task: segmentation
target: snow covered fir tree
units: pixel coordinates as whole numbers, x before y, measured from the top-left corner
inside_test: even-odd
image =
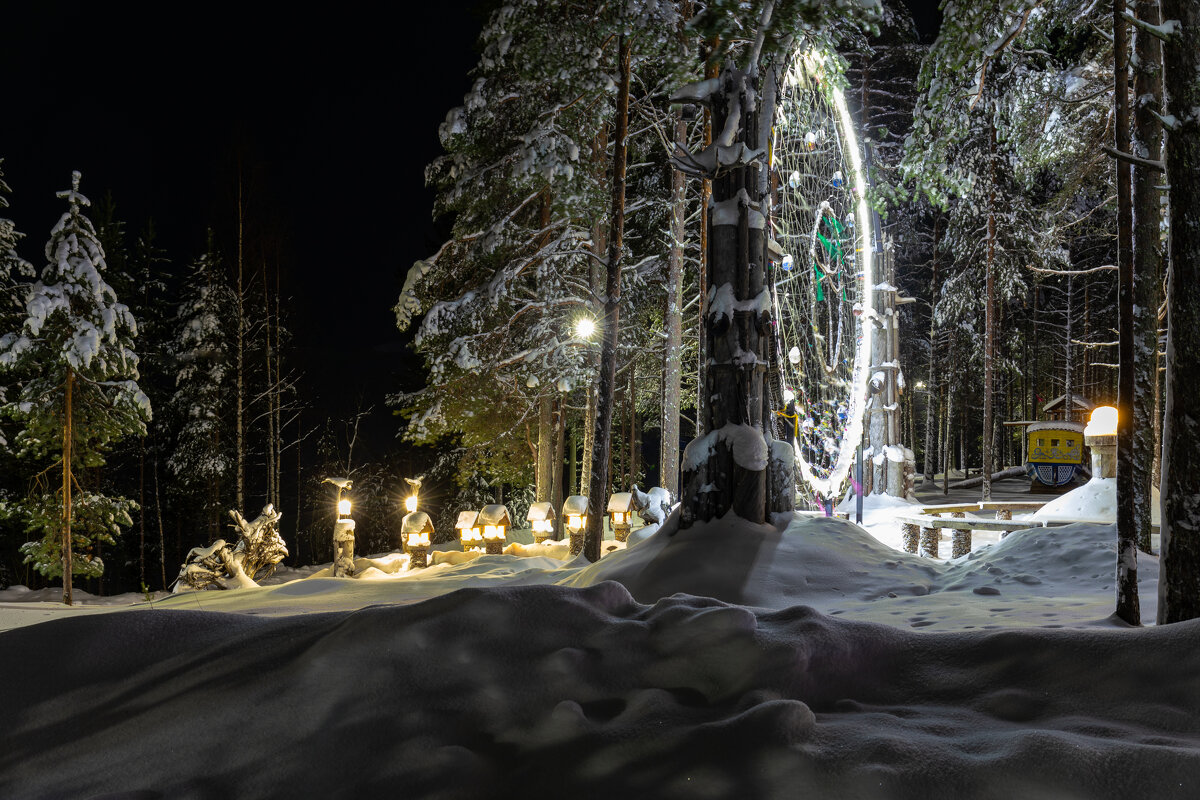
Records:
[[[1200,526],[1195,393],[1200,161],[1200,8],[1178,0],[924,3],[919,0],[629,0],[620,4],[470,0],[420,9],[423,34],[396,45],[397,22],[381,11],[334,8],[288,22],[247,7],[233,26],[200,16],[165,49],[143,39],[126,10],[76,8],[76,22],[110,47],[96,86],[78,79],[78,65],[44,60],[44,75],[17,68],[61,23],[38,3],[12,12],[0,179],[0,677],[19,691],[1,705],[0,797],[307,796],[742,798],[1194,798],[1200,789]],[[87,111],[87,141],[42,107],[66,84]],[[53,197],[64,164],[87,173],[95,206],[73,184]]]
[[[79,192],[80,172],[73,172],[71,188],[57,194],[69,204],[45,245],[46,267],[26,295],[26,316],[18,330],[0,336],[0,364],[24,377],[17,394],[9,399],[3,410],[22,426],[13,443],[19,455],[50,464],[42,475],[58,473],[58,483],[41,478],[39,490],[26,500],[30,532],[42,537],[21,547],[28,561],[43,575],[62,578],[64,603],[71,604],[73,575],[96,576],[105,570],[98,546],[113,543],[122,525],[131,526],[129,499],[107,495],[78,483],[84,468],[102,466],[106,451],[121,437],[143,433],[151,412],[149,400],[138,386],[138,358],[132,346],[138,330],[134,319],[104,279],[105,257],[93,227],[82,209],[91,203]]]

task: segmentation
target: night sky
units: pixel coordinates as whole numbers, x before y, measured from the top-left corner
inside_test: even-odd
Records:
[[[162,4],[141,9],[115,4],[43,0],[6,7],[0,35],[0,155],[11,194],[8,215],[27,236],[20,253],[40,267],[44,242],[65,206],[53,193],[69,186],[71,169],[83,173],[82,191],[96,204],[110,191],[130,242],[151,217],[172,260],[188,263],[204,249],[206,226],[215,226],[231,259],[238,154],[242,161],[249,203],[285,236],[282,284],[289,306],[306,399],[333,416],[354,411],[360,396],[380,410],[376,430],[390,438],[396,427],[383,406],[383,394],[420,381],[417,360],[407,357],[391,311],[409,265],[434,251],[448,229],[435,229],[431,214],[433,193],[424,187],[424,167],[441,152],[436,128],[467,90],[481,18],[473,0],[388,5],[392,12],[372,12],[337,4],[322,4],[320,15],[290,5],[277,13],[220,6]]]
[[[7,214],[27,236],[21,253],[39,266],[48,231],[65,208],[53,193],[68,186],[71,169],[83,172],[82,190],[96,203],[110,191],[131,242],[151,217],[172,260],[188,263],[203,250],[206,227],[214,226],[227,256],[232,258],[236,176],[239,155],[251,210],[284,237],[282,280],[305,398],[320,416],[347,417],[362,401],[377,408],[372,434],[389,440],[397,428],[382,402],[386,393],[420,385],[419,361],[405,351],[405,336],[396,330],[391,310],[409,265],[435,251],[449,230],[445,219],[436,228],[431,216],[433,193],[424,186],[424,167],[441,152],[436,128],[468,88],[486,0],[445,0],[389,6],[389,11],[367,11],[341,4],[323,4],[320,13],[197,5],[185,16],[175,4],[146,6],[42,0],[8,6],[0,36],[0,157],[12,194]],[[936,3],[909,0],[928,39],[936,24]]]

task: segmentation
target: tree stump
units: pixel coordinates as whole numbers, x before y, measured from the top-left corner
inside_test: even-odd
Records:
[[[916,524],[902,524],[903,547],[905,551],[914,554],[918,553],[918,545],[920,528]]]
[[[424,568],[428,566],[428,548],[419,546],[409,548],[410,561],[409,562],[409,569],[413,569]]]

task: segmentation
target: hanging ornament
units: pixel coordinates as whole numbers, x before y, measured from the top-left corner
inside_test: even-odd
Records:
[[[801,180],[801,176],[799,171],[793,171],[790,175],[788,181],[789,187],[794,190],[799,187]]]
[[[800,362],[800,352],[798,347],[794,346],[789,350],[788,357],[790,363],[797,366]]]
[[[793,266],[793,256],[789,254],[785,254],[783,258],[782,265],[782,269],[787,270],[791,270]]]
[[[817,133],[810,131],[806,133],[804,138],[807,149],[811,151],[816,149],[818,138]]]
[[[836,188],[841,188],[844,184],[844,177],[842,172],[839,170],[835,171],[832,177],[832,185]]]

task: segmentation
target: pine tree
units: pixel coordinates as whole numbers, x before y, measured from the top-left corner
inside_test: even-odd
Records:
[[[186,489],[200,493],[203,525],[210,540],[217,538],[223,516],[223,498],[230,488],[234,468],[233,439],[229,423],[233,411],[228,382],[234,371],[233,355],[236,302],[235,291],[225,282],[224,271],[210,232],[207,252],[194,262],[177,315],[175,340],[172,349],[176,360],[175,391],[169,403],[179,424],[175,447],[167,461],[167,468]]]
[[[38,366],[2,410],[22,423],[16,442],[22,454],[42,460],[57,454],[61,457],[41,475],[55,469],[61,470],[61,488],[56,494],[44,487],[28,499],[29,530],[43,536],[21,548],[27,562],[44,575],[63,578],[64,603],[72,604],[72,575],[96,576],[103,572],[103,562],[92,552],[99,543],[112,543],[121,526],[130,526],[131,501],[94,492],[79,485],[79,470],[101,465],[111,444],[126,436],[143,434],[150,415],[150,402],[138,386],[138,358],[132,347],[137,331],[135,319],[104,280],[105,258],[95,230],[82,209],[90,203],[79,191],[80,173],[74,172],[71,189],[58,193],[70,206],[51,233],[45,252],[48,263],[27,296],[25,319],[20,329],[0,337],[0,366],[17,369]]]

